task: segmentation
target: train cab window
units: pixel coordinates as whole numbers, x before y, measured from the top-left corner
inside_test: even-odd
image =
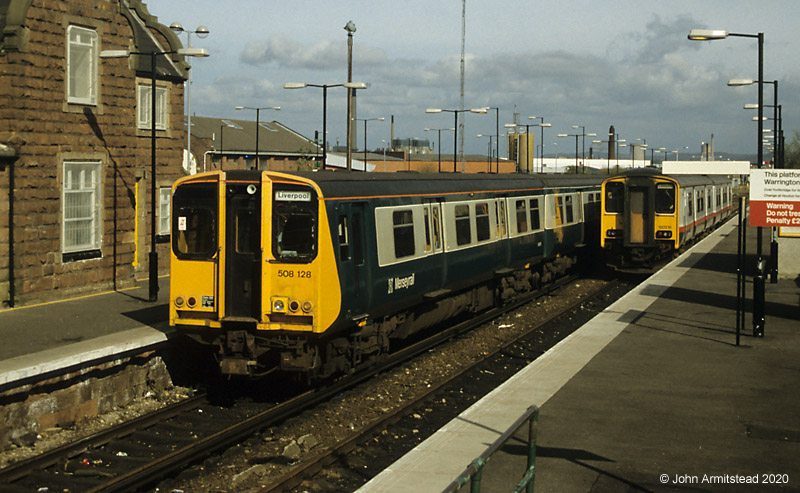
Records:
[[[340,261],[347,261],[351,259],[350,250],[349,230],[348,225],[347,216],[340,216],[338,223],[338,235],[340,251]]]
[[[605,211],[608,213],[621,213],[624,209],[624,184],[621,182],[608,182],[605,186]]]
[[[675,211],[675,187],[673,183],[658,183],[656,188],[655,199],[655,212],[663,214],[673,214]]]
[[[393,226],[394,236],[395,258],[399,259],[404,257],[413,256],[415,253],[413,215],[411,210],[393,211]]]
[[[457,205],[454,209],[455,222],[456,228],[456,242],[458,246],[465,245],[471,243],[471,236],[470,213],[468,205]]]
[[[476,218],[476,232],[478,242],[489,240],[491,235],[488,203],[483,202],[475,204]]]
[[[192,260],[211,259],[216,253],[217,248],[216,229],[216,219],[218,184],[186,184],[178,187],[173,197],[172,236],[172,247],[176,257],[180,259]]]
[[[529,203],[530,207],[531,228],[533,232],[534,231],[541,229],[541,220],[540,213],[539,198],[530,199]]]
[[[517,233],[525,233],[528,231],[527,208],[526,210],[525,200],[517,200],[515,208],[516,208]]]
[[[312,200],[312,191],[300,191],[276,190],[273,205],[273,222],[272,226],[273,242],[273,255],[277,260],[287,262],[310,262],[316,256],[317,230],[316,224],[317,212],[315,206],[317,204],[316,200]]]

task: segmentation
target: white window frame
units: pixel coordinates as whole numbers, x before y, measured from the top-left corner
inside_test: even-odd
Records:
[[[171,187],[161,187],[159,188],[158,231],[158,235],[170,235],[171,231],[171,204],[172,192]]]
[[[70,24],[67,29],[67,55],[66,68],[67,102],[75,104],[97,105],[98,69],[98,35],[95,30]],[[79,76],[83,76],[86,80],[79,80]]]
[[[63,253],[69,253],[96,250],[100,249],[102,245],[102,221],[101,212],[102,196],[101,161],[64,161],[63,166],[62,197],[62,228],[61,241]],[[82,243],[68,241],[70,225],[88,222],[88,240]],[[77,216],[74,211],[68,209],[68,202],[81,195],[89,200],[90,204],[82,216]]]
[[[152,84],[142,82],[137,85],[137,128],[144,130],[151,129],[151,122],[152,100],[150,99],[152,91]],[[166,122],[167,118],[167,87],[157,86],[156,89],[156,130],[167,130]]]

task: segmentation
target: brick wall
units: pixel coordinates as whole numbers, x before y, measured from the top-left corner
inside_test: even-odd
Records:
[[[146,258],[134,269],[136,205],[136,181],[148,192],[140,194],[140,205],[148,222],[139,226],[140,231],[149,231],[150,134],[136,129],[136,75],[130,59],[98,59],[98,105],[66,104],[67,27],[71,24],[96,29],[100,50],[133,48],[133,33],[118,0],[90,0],[56,1],[34,0],[27,13],[28,39],[24,49],[0,55],[0,141],[21,140],[15,165],[14,216],[15,239],[13,264],[18,305],[67,297],[82,292],[103,290],[132,285],[137,272],[147,274]],[[97,161],[101,163],[102,202],[101,253],[100,257],[81,260],[65,260],[62,254],[62,190],[63,161]],[[182,175],[181,154],[185,139],[183,127],[183,79],[158,82],[168,87],[168,131],[159,131],[157,141],[157,164],[159,184],[167,184]],[[8,269],[8,170],[0,168],[0,232],[0,287],[0,302],[7,299]],[[159,245],[162,272],[168,271],[168,245]],[[149,251],[149,235],[145,235],[146,244],[139,244],[139,251]],[[158,34],[162,46],[169,46],[169,41]],[[138,76],[149,80],[150,73]]]

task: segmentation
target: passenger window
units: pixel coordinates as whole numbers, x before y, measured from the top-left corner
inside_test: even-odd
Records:
[[[429,208],[426,206],[424,209],[424,219],[425,241],[425,251],[430,253],[431,249],[430,225],[430,219]]]
[[[502,200],[497,203],[496,213],[497,215],[497,223],[500,237],[505,237],[507,233],[506,232],[506,221],[505,206],[505,202],[506,201]]]
[[[558,226],[564,224],[564,216],[563,197],[557,195],[554,199],[555,207],[555,225]]]
[[[338,232],[340,252],[340,261],[347,261],[351,259],[350,252],[350,246],[348,225],[347,216],[340,216],[338,226]]]
[[[655,213],[670,214],[674,213],[675,205],[675,188],[673,183],[659,183],[656,188],[655,201]]]
[[[565,223],[570,224],[574,222],[573,198],[573,196],[569,195],[564,197],[566,216]]]
[[[528,231],[527,212],[525,202],[524,200],[516,200],[517,233],[525,233]]]
[[[478,203],[476,206],[476,233],[478,242],[489,240],[491,235],[490,228],[490,224],[488,207],[488,203]]]
[[[531,229],[534,231],[541,229],[540,211],[539,204],[539,198],[529,200],[530,209],[531,225]]]
[[[608,182],[605,187],[605,211],[608,213],[619,213],[623,212],[624,202],[624,184],[620,182]]]
[[[395,257],[398,259],[415,255],[413,216],[411,209],[402,211],[393,211]]]
[[[432,209],[433,228],[433,232],[434,248],[438,251],[441,247],[440,221],[439,214],[439,206],[435,205]]]
[[[455,209],[456,239],[457,246],[465,245],[471,243],[471,234],[469,205],[456,205]]]

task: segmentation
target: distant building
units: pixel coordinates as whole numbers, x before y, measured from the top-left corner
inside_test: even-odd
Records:
[[[223,169],[256,169],[260,165],[260,169],[279,170],[309,170],[319,167],[322,159],[322,146],[276,121],[259,123],[258,128],[254,120],[240,120],[192,116],[193,153],[198,159],[197,167],[199,172]],[[258,131],[258,161],[256,157],[256,127]]]
[[[392,151],[399,152],[403,152],[409,154],[429,154],[434,152],[433,146],[429,140],[425,139],[407,138],[409,139],[392,139]]]
[[[183,122],[183,86],[189,66],[181,55],[157,56],[156,115],[151,115],[151,57],[135,55],[120,59],[99,59],[100,50],[174,51],[182,47],[177,35],[151,15],[140,0],[73,0],[69,2],[46,2],[42,0],[6,0],[0,2],[0,306],[54,300],[79,293],[127,286],[148,273],[147,259],[150,248],[151,145],[150,122],[154,116],[157,127],[156,219],[161,272],[168,271],[171,183],[186,173],[181,164],[185,136]]]

